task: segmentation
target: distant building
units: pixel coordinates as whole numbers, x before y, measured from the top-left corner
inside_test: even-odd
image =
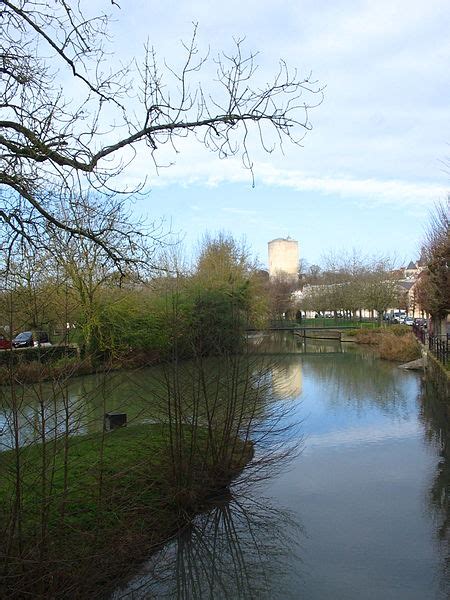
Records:
[[[410,261],[407,267],[402,268],[402,275],[399,279],[398,283],[399,291],[403,291],[406,296],[406,301],[408,312],[411,316],[415,317],[424,316],[424,313],[418,301],[417,286],[421,276],[426,266],[426,263],[422,258],[417,261]]]
[[[271,279],[282,276],[296,281],[298,277],[299,259],[299,251],[298,242],[288,237],[289,238],[278,238],[273,240],[268,243],[269,275]]]
[[[415,280],[419,275],[426,267],[426,263],[422,258],[417,261],[410,261],[407,267],[401,267],[402,275],[405,280]]]

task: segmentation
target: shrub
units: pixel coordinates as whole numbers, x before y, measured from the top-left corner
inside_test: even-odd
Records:
[[[368,330],[364,330],[355,330],[349,333],[354,336],[357,343],[363,344],[374,345],[378,345],[381,332],[381,329]]]
[[[93,373],[94,367],[89,357],[82,360],[76,357],[71,357],[67,356],[58,359],[51,363],[43,363],[36,360],[28,362],[16,361],[12,362],[9,367],[5,366],[0,366],[0,385],[10,384],[11,370],[13,379],[19,384],[30,383],[63,377],[68,377],[74,375],[83,375]]]
[[[402,336],[406,336],[411,333],[411,329],[408,325],[404,325],[398,324],[399,325],[394,325],[390,326],[388,330],[382,330],[388,333],[388,332],[393,334],[393,335],[401,337]]]
[[[384,359],[397,361],[408,362],[420,357],[420,347],[415,337],[408,326],[404,325],[395,325],[388,328],[378,328],[371,330],[354,330],[348,333],[354,337],[357,343],[376,346],[380,357]]]
[[[404,362],[408,362],[416,359],[421,356],[420,347],[414,335],[410,332],[401,336],[396,334],[393,332],[387,332],[381,336],[379,346],[379,356],[384,359]]]

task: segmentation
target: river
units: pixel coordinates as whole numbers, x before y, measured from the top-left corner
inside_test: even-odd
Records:
[[[397,365],[378,359],[366,348],[334,341],[303,341],[288,333],[253,335],[250,340],[254,351],[268,356],[270,387],[289,423],[295,425],[296,451],[259,477],[246,478],[246,473],[231,486],[230,494],[208,508],[185,530],[147,561],[135,578],[113,595],[114,600],[156,598],[238,600],[250,599],[365,600],[443,600],[449,598],[450,534],[449,486],[450,482],[449,405],[421,380],[421,374],[400,370]],[[122,401],[134,385],[133,402],[125,407],[130,418],[139,420],[143,414],[143,398],[160,397],[158,369],[149,369],[137,375],[115,374],[101,394],[93,395],[91,390],[99,388],[96,376],[78,378],[69,386],[71,427],[82,433],[101,425],[103,411],[124,409]],[[29,413],[22,426],[24,442],[33,436],[33,402],[29,400]],[[3,446],[10,445],[4,433]]]
[[[256,346],[276,360],[272,371],[272,384],[282,400],[293,408],[289,418],[301,421],[302,450],[265,481],[241,487],[238,480],[233,487],[231,496],[198,517],[191,527],[149,561],[135,579],[115,594],[114,598],[240,599],[373,600],[445,600],[449,593],[449,433],[448,412],[443,399],[424,386],[418,373],[401,371],[395,364],[379,360],[361,347],[329,341],[299,341],[289,333],[255,337]]]

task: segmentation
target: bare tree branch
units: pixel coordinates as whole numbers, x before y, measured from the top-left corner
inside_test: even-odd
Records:
[[[142,64],[137,61],[117,71],[105,71],[104,62],[112,63],[105,46],[108,41],[108,18],[105,14],[86,20],[77,3],[66,0],[35,2],[31,0],[0,0],[0,197],[3,203],[0,218],[2,245],[9,245],[12,238],[21,232],[31,240],[44,237],[47,224],[102,245],[101,237],[81,224],[75,227],[65,224],[59,217],[68,198],[82,197],[90,188],[111,200],[114,196],[142,190],[139,184],[133,191],[120,186],[120,178],[143,145],[147,146],[156,169],[161,166],[156,154],[166,143],[177,151],[177,141],[190,135],[218,157],[240,156],[244,167],[254,173],[248,142],[254,137],[264,151],[271,152],[286,141],[299,145],[310,128],[309,110],[322,102],[323,90],[311,77],[301,78],[282,61],[273,79],[261,87],[257,81],[257,53],[245,53],[243,40],[235,39],[235,52],[210,58],[209,51],[202,57],[197,46],[197,27],[194,23],[191,41],[182,45],[183,59],[180,67],[171,66],[164,61],[162,69],[158,64],[156,51],[147,45]],[[76,91],[69,99],[64,92],[63,78],[71,75]],[[28,205],[27,220],[19,215]],[[111,253],[110,257],[120,261],[120,255]],[[123,154],[130,149],[131,158]],[[204,80],[197,81],[200,72]]]

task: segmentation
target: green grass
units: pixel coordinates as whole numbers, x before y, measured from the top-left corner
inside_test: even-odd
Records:
[[[377,321],[364,321],[343,319],[323,318],[318,318],[316,319],[303,319],[299,325],[309,327],[339,327],[339,326],[347,328],[349,327],[360,328],[374,328],[378,326]]]
[[[340,318],[335,319],[333,318],[310,318],[306,319],[304,317],[301,321],[287,320],[274,321],[270,325],[274,326],[294,328],[305,327],[335,327],[337,328],[342,327],[346,329],[349,327],[360,328],[374,328],[378,327],[378,322],[375,320],[363,320],[363,321]]]
[[[213,475],[204,459],[206,435],[200,435],[193,467],[195,472],[190,489],[183,489],[174,481],[167,448],[168,432],[163,425],[137,425],[105,433],[102,447],[102,434],[69,438],[66,486],[64,476],[64,440],[46,444],[45,477],[42,472],[44,446],[38,445],[21,448],[20,455],[22,481],[21,516],[21,541],[15,536],[12,547],[13,560],[9,567],[8,577],[0,587],[0,597],[20,597],[24,589],[28,595],[31,581],[40,580],[48,594],[51,588],[55,596],[75,585],[84,598],[107,582],[111,583],[127,573],[131,564],[142,559],[178,529],[201,506],[212,491]],[[14,498],[15,454],[11,451],[0,454],[0,532],[6,530]],[[228,479],[240,469],[249,457],[248,451],[244,461],[241,443]],[[191,440],[189,432],[186,436],[186,448]],[[1,557],[6,547],[5,536]],[[26,577],[21,569],[26,564]]]

